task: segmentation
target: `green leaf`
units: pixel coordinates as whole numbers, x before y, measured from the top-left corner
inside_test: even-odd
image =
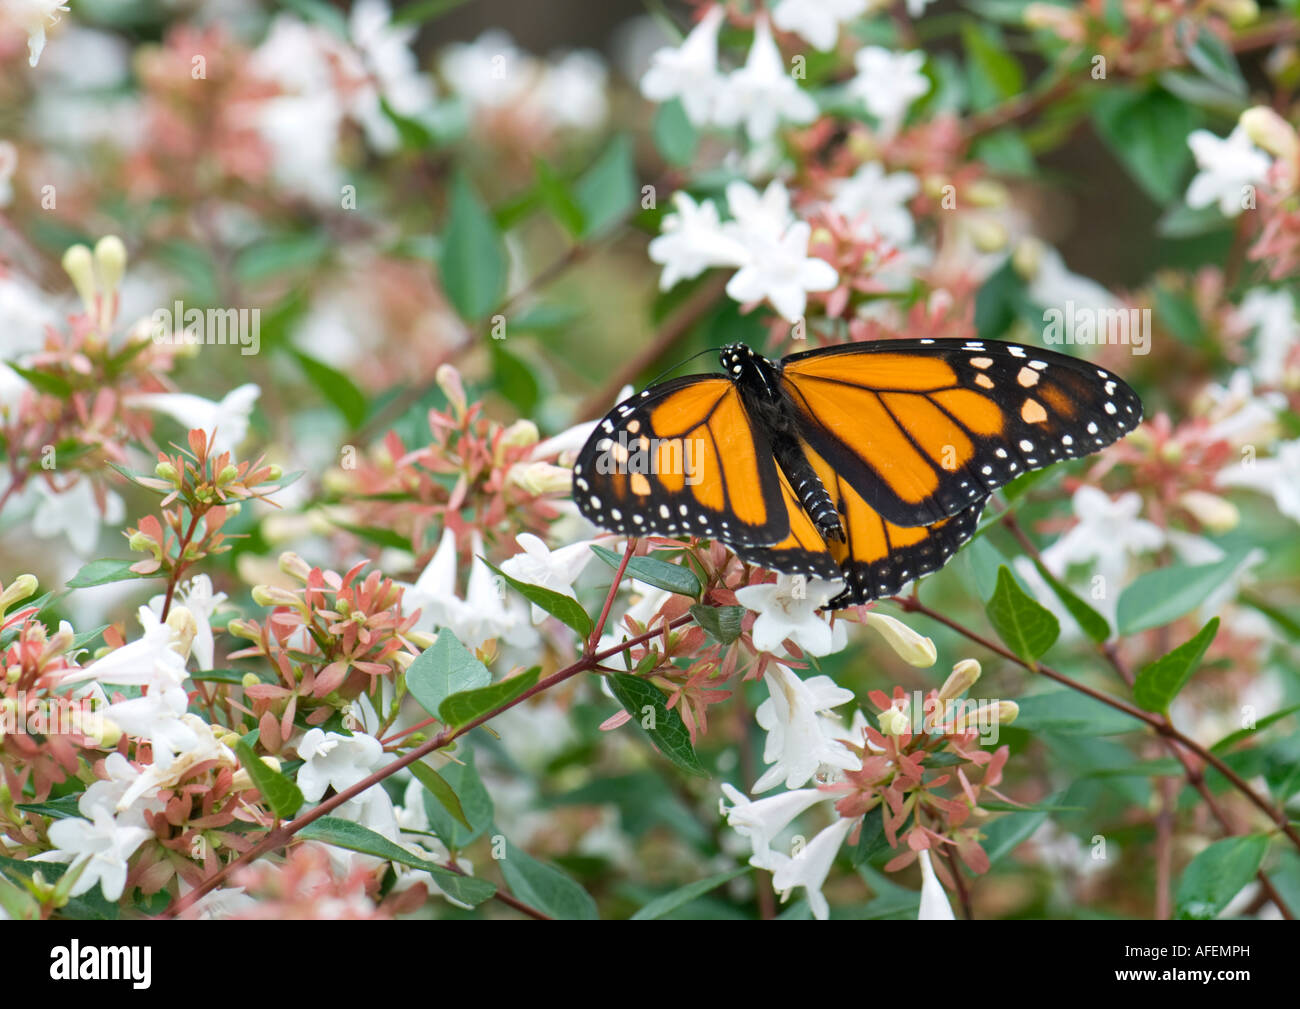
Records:
[[[745,609],[741,606],[727,606],[717,607],[697,604],[690,607],[690,612],[700,626],[719,643],[726,645],[733,643],[740,636]]]
[[[1264,834],[1228,838],[1209,845],[1192,860],[1184,871],[1175,896],[1176,918],[1186,920],[1208,920],[1218,917],[1237,893],[1255,877],[1267,851],[1268,839]]]
[[[496,888],[491,882],[453,872],[434,862],[415,855],[379,834],[359,824],[341,818],[324,816],[307,825],[296,834],[300,839],[313,840],[384,859],[429,872],[434,878],[439,888],[448,895],[464,903],[476,906],[496,894]]]
[[[1289,706],[1258,720],[1254,727],[1240,729],[1231,733],[1213,745],[1210,749],[1217,754],[1221,753],[1239,742],[1252,736],[1284,718],[1300,710],[1300,704]]]
[[[241,764],[272,811],[281,819],[290,819],[298,812],[304,801],[303,795],[296,783],[261,760],[246,742],[240,740],[234,747]]]
[[[1193,566],[1176,564],[1140,576],[1122,591],[1117,606],[1117,622],[1119,634],[1126,636],[1141,631],[1165,625],[1189,613],[1203,602],[1235,572],[1246,558],[1242,552],[1210,564]]]
[[[1216,204],[1198,208],[1193,208],[1184,203],[1177,203],[1170,207],[1157,222],[1156,231],[1161,237],[1172,238],[1187,238],[1223,230],[1227,227],[1225,219]]]
[[[508,703],[525,693],[537,683],[541,673],[541,667],[534,667],[526,672],[487,686],[454,694],[445,699],[439,707],[439,717],[447,726],[459,728],[469,724],[482,715]]]
[[[468,829],[473,829],[453,788],[437,771],[424,762],[417,760],[408,767],[414,776],[440,805],[448,813]]]
[[[577,237],[583,234],[585,227],[585,219],[582,209],[577,203],[564,182],[555,172],[548,163],[539,158],[535,162],[538,191],[544,204],[556,219],[570,235]]]
[[[1039,573],[1084,632],[1096,643],[1101,644],[1110,637],[1110,628],[1106,619],[1055,577],[1037,557],[1032,557],[1033,562]]]
[[[883,806],[879,804],[865,814],[860,830],[859,840],[851,855],[851,860],[854,865],[869,863],[879,855],[892,850],[884,830],[883,813]]]
[[[1031,665],[1055,643],[1059,634],[1059,622],[1055,616],[1029,596],[1020,586],[1007,566],[1003,565],[999,567],[996,589],[986,608],[990,621],[1008,648]]]
[[[1217,632],[1220,619],[1215,616],[1192,639],[1143,668],[1137,675],[1133,690],[1135,702],[1147,711],[1164,712],[1193,674]]]
[[[468,180],[461,174],[452,182],[450,219],[443,235],[439,264],[442,285],[458,313],[469,322],[479,322],[500,305],[505,290],[507,262],[504,244],[493,218],[481,202]]]
[[[38,392],[66,399],[72,392],[72,387],[66,380],[58,376],[37,370],[22,367],[12,362],[7,362],[8,367],[30,383]]]
[[[431,794],[424,804],[432,832],[452,851],[461,850],[482,834],[491,824],[494,814],[493,802],[476,770],[472,748],[461,746],[456,753],[460,763],[448,763],[439,770],[439,776],[452,790],[459,803],[460,815],[449,807],[445,807],[435,795]]]
[[[633,159],[632,143],[629,137],[623,135],[615,138],[597,160],[579,180],[574,191],[575,198],[585,217],[584,237],[601,233],[617,222],[636,205],[639,193]]]
[[[146,577],[157,577],[156,575],[144,576],[130,570],[131,565],[139,562],[139,560],[100,559],[88,563],[81,568],[74,577],[66,583],[69,588],[84,588],[102,585],[120,581],[138,579]]]
[[[496,380],[496,390],[525,416],[534,413],[541,396],[541,390],[535,370],[517,355],[506,349],[502,341],[493,339],[489,344],[493,375]]]
[[[710,892],[725,883],[749,872],[751,868],[745,864],[688,884],[652,900],[632,915],[630,920],[652,920],[660,918]]]
[[[635,556],[627,564],[626,574],[655,587],[674,593],[698,598],[703,590],[698,578],[692,570],[682,565],[670,563],[651,556]],[[591,549],[607,564],[617,570],[622,561],[622,556],[600,546],[592,545]]]
[[[297,350],[290,351],[312,384],[341,415],[351,428],[357,429],[365,419],[368,408],[366,397],[346,375],[336,369]]]
[[[970,20],[963,20],[961,29],[962,39],[967,55],[970,93],[975,110],[987,109],[1024,90],[1024,73],[1018,62],[1007,50],[1002,34],[996,27]]]
[[[691,743],[690,734],[676,710],[667,708],[667,700],[663,692],[652,684],[634,675],[623,673],[613,673],[609,681],[610,690],[631,716],[633,721],[647,733],[656,747],[675,765],[690,774],[707,777],[707,772],[701,763]],[[650,727],[644,724],[649,719]]]
[[[1242,101],[1248,96],[1248,88],[1232,50],[1212,31],[1203,25],[1196,25],[1188,19],[1177,23],[1177,33],[1180,46],[1186,55],[1189,63],[1203,74],[1205,78]]]
[[[245,248],[237,255],[233,269],[236,276],[241,283],[253,283],[292,271],[303,270],[316,266],[331,249],[331,241],[323,233],[311,232],[302,234],[286,234],[265,239]]]
[[[23,803],[17,804],[17,808],[23,811],[57,819],[82,817],[78,804],[82,793],[76,793],[38,803]]]
[[[984,829],[985,839],[981,842],[992,865],[1008,855],[1032,835],[1049,816],[1048,812],[1041,810],[1031,812],[1011,813],[999,817]]]
[[[406,685],[409,692],[428,713],[437,717],[442,702],[451,695],[491,684],[491,675],[488,669],[466,649],[450,630],[443,628],[438,634],[436,641],[412,662],[406,673]]]
[[[1084,694],[1071,690],[1053,690],[1018,699],[1019,713],[1014,723],[1014,728],[1034,732],[1047,732],[1074,735],[1101,736],[1121,734],[1138,730],[1144,727],[1144,723],[1125,713]]]
[[[513,578],[485,560],[485,564],[508,584],[530,601],[571,628],[584,638],[591,634],[594,626],[585,609],[574,598],[544,587],[520,581]]]
[[[1117,90],[1102,92],[1095,102],[1094,121],[1101,136],[1134,178],[1154,200],[1163,205],[1180,196],[1185,170],[1192,156],[1185,140],[1197,124],[1197,116],[1193,108],[1162,89],[1154,88],[1146,91]]]
[[[595,901],[574,879],[556,867],[539,861],[507,840],[505,857],[498,863],[502,874],[513,895],[522,901],[554,918],[564,920],[597,920],[599,916]]]
[[[428,22],[468,2],[468,0],[415,0],[395,10],[391,20],[392,24],[411,24]]]
[[[655,145],[668,163],[678,166],[687,166],[693,161],[698,145],[698,132],[687,116],[680,99],[675,98],[658,106],[652,129]]]

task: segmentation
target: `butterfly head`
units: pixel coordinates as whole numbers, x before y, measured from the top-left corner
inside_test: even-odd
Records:
[[[719,359],[721,366],[730,377],[739,377],[745,370],[747,365],[754,363],[759,356],[747,345],[743,343],[734,343],[721,348]]]

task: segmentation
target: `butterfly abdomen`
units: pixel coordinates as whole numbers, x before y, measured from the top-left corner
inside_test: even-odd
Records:
[[[779,366],[742,345],[723,351],[722,363],[740,392],[742,401],[751,420],[767,433],[774,457],[804,511],[811,519],[819,534],[827,541],[844,542],[845,535],[840,516],[829,492],[804,454],[799,438],[796,415],[779,379]]]

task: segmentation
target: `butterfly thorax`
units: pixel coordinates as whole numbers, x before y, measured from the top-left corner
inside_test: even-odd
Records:
[[[818,477],[801,446],[796,411],[781,382],[781,365],[764,357],[744,343],[725,346],[720,353],[720,365],[737,388],[751,421],[767,434],[773,455],[801,504],[823,538],[842,542],[845,538],[842,522],[830,494]]]

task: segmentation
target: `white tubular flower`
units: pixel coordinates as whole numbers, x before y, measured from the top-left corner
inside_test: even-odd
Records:
[[[1268,155],[1254,146],[1248,133],[1239,125],[1224,140],[1203,129],[1192,131],[1187,140],[1199,170],[1192,180],[1186,194],[1186,202],[1191,208],[1202,208],[1216,203],[1224,217],[1236,217],[1245,209],[1247,188],[1264,182],[1272,163]]]
[[[836,181],[832,187],[831,208],[850,221],[864,217],[869,228],[895,246],[909,245],[915,237],[915,225],[906,204],[919,193],[919,182],[913,174],[906,172],[886,173],[880,162],[869,162],[860,166],[852,177]]]
[[[785,902],[795,887],[803,887],[812,912],[817,920],[828,920],[829,906],[821,891],[837,853],[853,827],[855,820],[840,818],[820,832],[793,858],[778,852],[771,852],[769,867],[773,873],[773,888]]]
[[[225,592],[214,593],[210,577],[205,574],[199,574],[177,587],[176,600],[187,608],[194,617],[196,632],[192,647],[199,671],[213,668],[215,653],[215,643],[210,621],[215,612],[228,598]],[[149,604],[150,611],[160,616],[165,596],[160,594],[151,598]]]
[[[783,121],[804,125],[817,117],[817,106],[811,95],[801,89],[788,72],[773,38],[767,20],[760,16],[756,25],[754,39],[744,67],[729,75],[717,92],[714,111],[715,122],[723,126],[742,124],[750,140],[759,143],[769,140]]]
[[[70,8],[57,0],[6,0],[6,16],[12,19],[28,33],[29,66],[36,67],[46,44],[46,28],[59,22],[59,12],[67,12]]]
[[[820,51],[828,51],[834,48],[838,37],[840,24],[857,17],[866,11],[870,0],[781,0],[772,11],[772,23],[783,31],[797,34]]]
[[[750,254],[743,244],[727,233],[720,222],[719,213],[713,201],[705,200],[698,204],[686,193],[679,191],[673,195],[674,212],[664,216],[661,226],[661,234],[649,242],[648,253],[651,261],[664,267],[660,279],[660,290],[668,290],[682,280],[692,279],[708,268],[720,266],[740,266],[748,260]]]
[[[808,293],[833,290],[839,282],[838,274],[831,264],[807,254],[811,228],[807,222],[799,221],[792,225],[778,242],[758,242],[752,250],[751,259],[730,279],[725,292],[736,301],[743,304],[765,300],[788,322],[795,323],[804,316]]]
[[[891,137],[897,130],[912,103],[930,90],[930,80],[920,71],[925,62],[925,54],[919,51],[896,53],[878,46],[866,46],[854,56],[858,75],[847,85],[849,95],[862,100],[868,112],[879,121],[882,132]]]
[[[918,633],[896,618],[872,611],[867,613],[864,622],[880,634],[900,658],[910,665],[920,668],[927,668],[934,665],[937,660],[937,649],[931,639]]]
[[[648,100],[664,102],[679,98],[690,121],[697,126],[707,125],[712,119],[714,104],[720,83],[717,61],[718,34],[725,12],[720,4],[710,9],[685,39],[680,47],[665,47],[652,54],[650,67],[640,81],[641,92]]]
[[[551,551],[540,538],[530,533],[520,533],[515,539],[524,552],[502,561],[500,567],[503,572],[520,581],[541,586],[575,599],[573,584],[594,555],[590,548],[592,540],[584,540]],[[531,609],[534,624],[543,622],[547,615],[545,611],[534,604]]]
[[[1120,587],[1124,584],[1131,558],[1160,548],[1166,542],[1163,531],[1151,522],[1137,518],[1143,506],[1138,492],[1128,492],[1112,500],[1103,490],[1084,485],[1074,493],[1072,504],[1079,523],[1041,553],[1044,563],[1057,576],[1063,575],[1070,563],[1092,564],[1093,572],[1104,579],[1104,595],[1097,601],[1098,607],[1113,625]]]
[[[362,781],[383,762],[383,746],[372,736],[362,733],[346,736],[313,728],[304,735],[298,746],[298,754],[305,762],[298,772],[297,783],[306,801],[317,802],[329,787],[342,791]]]
[[[753,848],[750,864],[760,868],[770,868],[770,843],[799,815],[820,802],[835,801],[837,797],[814,788],[791,790],[759,800],[751,800],[731,785],[724,783],[722,788],[725,798],[734,804],[729,808],[719,799],[720,811],[739,835],[750,840]]]
[[[1256,287],[1247,293],[1236,313],[1237,321],[1255,331],[1255,352],[1251,370],[1258,381],[1270,384],[1278,384],[1293,349],[1300,340],[1300,322],[1297,318],[1295,301],[1291,293],[1285,290],[1272,291]]]
[[[98,540],[101,524],[116,525],[125,518],[125,505],[120,495],[110,489],[104,493],[105,509],[101,516],[91,480],[83,477],[68,489],[60,493],[53,492],[44,480],[33,481],[37,503],[32,515],[32,533],[42,539],[64,535],[75,552],[84,557],[92,554]]]
[[[843,770],[858,769],[860,762],[847,747],[832,737],[833,731],[818,714],[854,700],[852,692],[838,686],[828,676],[815,676],[804,682],[787,667],[776,664],[764,676],[769,692],[769,699],[760,704],[756,712],[756,721],[768,733],[763,755],[764,762],[771,765],[750,790],[756,795],[784,781],[787,788],[798,788],[806,784],[823,766]]]
[[[78,896],[87,892],[99,883],[105,899],[111,902],[121,898],[128,873],[128,859],[153,833],[140,826],[120,821],[102,807],[96,807],[93,819],[67,818],[56,821],[49,827],[48,836],[55,849],[33,857],[32,861],[71,862],[67,872],[83,871],[69,891],[71,896]]]
[[[768,184],[761,196],[753,186],[744,181],[734,181],[728,184],[725,191],[727,206],[732,219],[723,226],[724,233],[742,248],[748,250],[756,240],[778,242],[795,220],[790,208],[790,198],[788,190],[780,180],[774,180]],[[741,261],[748,261],[748,252]]]
[[[517,598],[506,601],[495,577],[480,558],[484,550],[481,538],[476,531],[472,538],[471,548],[474,554],[465,599],[456,595],[457,569],[457,551],[454,533],[447,527],[433,557],[414,585],[404,586],[403,611],[408,614],[420,609],[419,630],[449,629],[467,648],[475,649],[491,638],[501,638],[525,648],[538,639],[529,619],[527,607]]]
[[[766,583],[744,587],[736,591],[737,602],[749,609],[759,613],[752,630],[753,645],[761,651],[777,652],[785,640],[794,640],[808,655],[823,656],[842,650],[847,645],[847,633],[842,622],[832,625],[818,612],[840,589],[839,583],[781,574],[775,583]]]
[[[260,387],[252,383],[246,383],[231,391],[219,403],[189,393],[146,393],[127,396],[124,401],[127,406],[159,412],[171,417],[187,429],[203,429],[212,440],[212,450],[218,453],[231,450],[243,440],[247,433],[250,417],[256,401],[260,395]]]
[[[942,885],[934,872],[928,850],[921,850],[918,855],[922,874],[922,887],[918,915],[918,920],[955,920],[955,916]]]
[[[1259,459],[1249,466],[1239,463],[1220,472],[1216,478],[1219,485],[1244,487],[1271,495],[1279,512],[1300,523],[1300,439],[1292,441],[1277,444],[1273,458]]]

